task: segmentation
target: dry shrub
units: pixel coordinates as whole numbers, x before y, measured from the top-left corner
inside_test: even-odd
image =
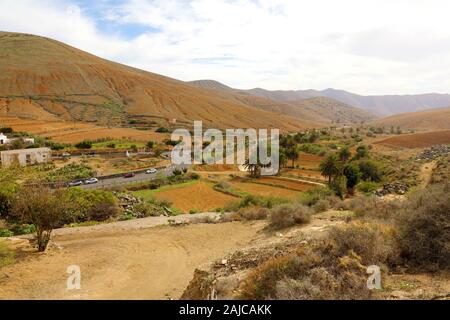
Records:
[[[354,212],[357,217],[362,218],[367,218],[385,220],[390,220],[394,219],[397,213],[399,208],[401,208],[402,204],[399,200],[388,201],[381,199],[375,196],[359,196],[352,199],[348,202],[348,209]]]
[[[302,300],[333,299],[365,299],[370,297],[370,293],[366,286],[366,269],[361,263],[360,258],[353,253],[347,256],[339,257],[330,255],[326,245],[311,249],[303,248],[294,253],[284,256],[270,259],[252,271],[244,282],[239,298],[252,300],[261,299]]]
[[[241,220],[249,221],[254,220],[262,220],[266,219],[269,215],[270,214],[270,210],[266,208],[252,207],[250,208],[244,208],[239,210],[238,215],[240,215],[242,219]]]
[[[214,224],[219,222],[216,218],[209,216],[195,216],[191,218],[190,218],[189,222],[192,224]]]
[[[413,266],[429,270],[442,269],[450,269],[450,184],[432,186],[425,190],[413,194],[410,199],[401,211],[397,223],[399,231],[399,245],[401,249],[403,257]]]
[[[273,229],[280,229],[289,227],[300,224],[304,224],[310,222],[313,211],[312,209],[306,206],[299,204],[283,204],[278,206],[277,206],[271,210],[270,221],[269,227]]]
[[[270,259],[259,266],[252,271],[244,282],[240,295],[240,298],[248,300],[260,300],[273,298],[276,293],[276,286],[278,281],[288,278],[295,278],[305,273],[313,267],[321,262],[321,257],[312,252],[300,250],[298,252],[280,257]]]
[[[391,226],[375,223],[363,222],[359,221],[350,223],[346,225],[332,228],[329,233],[329,240],[334,244],[335,255],[342,256],[353,250],[361,258],[363,263],[367,265],[379,264],[392,265],[397,264],[399,255],[396,243],[396,238],[395,229]]]
[[[312,207],[315,213],[319,213],[327,211],[333,209],[341,209],[343,201],[337,197],[334,196],[330,196],[323,199],[318,200]]]

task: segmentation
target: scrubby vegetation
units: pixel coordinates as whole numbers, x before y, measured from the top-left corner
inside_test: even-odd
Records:
[[[355,218],[347,223],[331,228],[326,238],[301,247],[292,252],[266,261],[250,272],[240,289],[238,298],[249,299],[363,299],[370,298],[372,292],[367,289],[366,284],[367,277],[366,268],[370,265],[378,265],[386,272],[400,268],[411,272],[422,271],[450,270],[450,195],[450,185],[435,186],[410,194],[408,199],[401,203],[394,201],[389,202],[373,196],[359,196],[346,203],[347,208],[356,212]],[[321,205],[322,201],[331,196],[323,189],[309,192],[319,196],[308,196],[303,203],[315,206]],[[279,206],[279,212],[287,211],[279,217],[291,221],[291,207]],[[278,225],[285,226],[284,220]],[[311,211],[305,211],[309,216]]]
[[[44,179],[48,182],[65,182],[82,179],[85,179],[96,176],[96,173],[89,165],[72,163],[65,166],[54,171],[48,173]]]
[[[283,204],[275,207],[271,210],[269,228],[276,229],[281,229],[310,222],[312,213],[312,210],[308,207],[297,203],[295,204]]]

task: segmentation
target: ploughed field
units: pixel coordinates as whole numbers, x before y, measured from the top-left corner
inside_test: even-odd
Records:
[[[117,139],[130,139],[143,142],[150,141],[163,141],[166,135],[147,130],[140,130],[129,128],[112,128],[97,126],[92,124],[75,122],[30,120],[11,117],[0,117],[0,127],[10,127],[17,132],[28,132],[32,134],[51,138],[54,141],[62,143],[77,143],[86,140],[95,140],[104,138]]]
[[[450,144],[450,130],[446,130],[444,131],[424,132],[420,133],[400,135],[388,138],[380,141],[374,142],[374,144],[378,144],[389,147],[413,149],[414,148],[424,148],[434,146],[432,145]]]

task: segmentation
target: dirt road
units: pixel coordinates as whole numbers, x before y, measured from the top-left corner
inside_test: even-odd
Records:
[[[62,232],[57,232],[49,251],[43,254],[33,253],[13,264],[0,269],[0,299],[161,299],[178,298],[192,278],[194,270],[246,245],[254,238],[263,227],[263,223],[244,223],[234,222],[217,224],[195,224],[184,226],[159,226],[145,229],[131,228],[127,225],[116,228],[96,226],[94,229],[74,230],[67,229]],[[81,290],[68,291],[66,286],[68,275],[66,271],[69,265],[78,265],[81,269]]]

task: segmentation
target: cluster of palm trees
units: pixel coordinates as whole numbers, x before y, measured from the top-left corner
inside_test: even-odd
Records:
[[[374,161],[366,160],[360,160],[368,157],[368,148],[362,144],[356,149],[356,153],[353,157],[348,147],[344,147],[338,152],[330,153],[322,162],[319,167],[322,175],[328,179],[328,184],[339,196],[343,196],[346,190],[350,194],[354,194],[354,189],[361,179],[368,180],[379,180],[379,169]]]

